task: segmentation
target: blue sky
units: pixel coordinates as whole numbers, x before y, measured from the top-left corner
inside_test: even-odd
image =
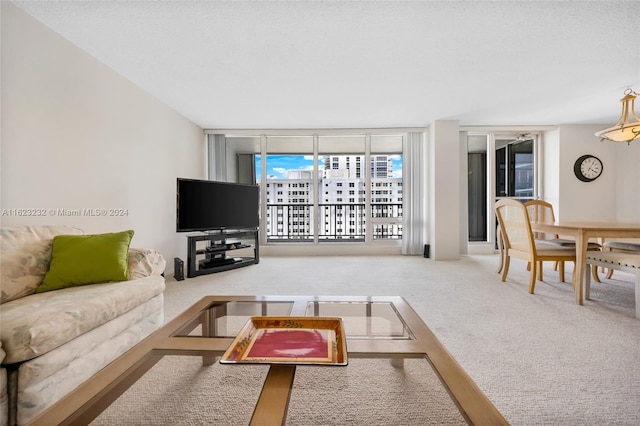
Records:
[[[313,156],[309,155],[267,155],[267,176],[277,178],[286,178],[289,170],[313,170]],[[402,177],[402,155],[391,155],[394,177]],[[256,178],[259,183],[262,173],[260,155],[256,155]],[[320,155],[318,158],[319,164],[319,169],[324,169],[324,156]]]

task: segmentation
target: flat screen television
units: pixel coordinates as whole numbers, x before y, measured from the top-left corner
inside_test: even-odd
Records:
[[[259,186],[214,181],[177,178],[177,200],[176,205],[177,213],[176,232],[221,230],[226,229],[254,228],[259,226]]]

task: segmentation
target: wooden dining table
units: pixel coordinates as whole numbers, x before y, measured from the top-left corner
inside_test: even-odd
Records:
[[[575,293],[576,303],[582,306],[584,298],[584,288],[586,265],[586,256],[588,243],[591,238],[609,239],[630,238],[640,238],[640,223],[604,222],[576,221],[557,221],[553,223],[545,223],[532,221],[531,226],[533,233],[538,232],[568,236],[575,238],[576,244],[576,257],[575,268],[573,276],[573,284]]]

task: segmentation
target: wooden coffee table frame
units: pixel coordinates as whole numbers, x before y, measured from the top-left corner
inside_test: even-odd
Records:
[[[181,355],[202,356],[204,365],[211,365],[222,355],[233,341],[232,337],[209,337],[215,334],[215,318],[212,307],[219,307],[228,302],[293,302],[290,316],[304,316],[309,302],[365,302],[392,303],[415,339],[398,340],[384,339],[350,339],[347,331],[347,342],[348,356],[354,358],[390,358],[395,365],[402,364],[403,358],[425,358],[431,365],[468,424],[487,425],[508,425],[506,420],[446,349],[406,301],[400,297],[293,296],[206,296],[104,368],[63,398],[33,419],[29,425],[63,425],[88,424],[112,403],[165,355]],[[253,414],[251,424],[280,425],[285,423],[296,367],[292,365],[271,365]],[[194,329],[202,324],[202,336],[186,336]]]

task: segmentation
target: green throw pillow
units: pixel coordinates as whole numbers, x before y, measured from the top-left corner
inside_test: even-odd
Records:
[[[89,235],[58,235],[53,238],[51,266],[42,283],[36,289],[36,293],[83,285],[116,281],[124,281],[128,279],[128,249],[135,231],[129,230],[124,232]]]

